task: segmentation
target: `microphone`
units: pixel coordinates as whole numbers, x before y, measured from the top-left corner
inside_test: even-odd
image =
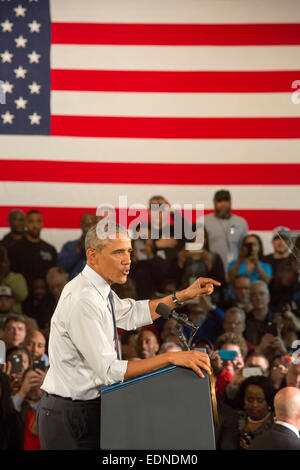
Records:
[[[196,331],[198,328],[194,323],[189,320],[186,314],[179,314],[173,309],[172,309],[165,304],[163,303],[159,303],[155,311],[159,315],[164,318],[168,319],[172,318],[176,320],[179,323],[183,325]]]

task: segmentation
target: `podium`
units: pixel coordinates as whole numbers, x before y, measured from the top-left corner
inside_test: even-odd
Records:
[[[104,387],[101,392],[101,449],[108,450],[215,450],[214,415],[214,389],[211,385],[209,376],[203,371],[205,378],[200,378],[192,369],[174,366],[170,366],[111,386]]]

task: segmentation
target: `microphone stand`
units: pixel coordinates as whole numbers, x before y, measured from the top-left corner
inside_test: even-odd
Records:
[[[174,327],[172,331],[174,334],[178,336],[181,343],[185,351],[186,350],[190,350],[190,348],[187,342],[187,340],[183,332],[183,327],[178,322]]]

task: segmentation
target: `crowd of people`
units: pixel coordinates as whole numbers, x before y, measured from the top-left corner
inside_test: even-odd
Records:
[[[232,213],[230,192],[221,189],[214,194],[214,212],[204,217],[204,242],[202,247],[193,250],[184,238],[176,238],[172,232],[172,211],[165,219],[164,212],[171,206],[163,196],[153,196],[149,201],[149,221],[155,217],[158,235],[154,238],[148,228],[148,236],[134,239],[130,273],[126,284],[111,286],[119,297],[139,300],[160,298],[187,287],[198,277],[210,277],[222,283],[211,296],[203,296],[176,309],[178,313],[184,313],[199,328],[192,340],[193,347],[207,349],[215,378],[215,390],[218,404],[219,424],[216,430],[217,449],[237,449],[265,448],[275,419],[300,429],[300,365],[297,361],[297,341],[300,337],[300,236],[291,244],[287,227],[276,227],[272,233],[273,252],[265,255],[259,234],[249,233],[247,220]],[[0,449],[40,450],[40,445],[36,422],[36,409],[43,393],[41,387],[49,365],[47,350],[51,319],[65,284],[83,271],[86,261],[84,245],[86,232],[101,219],[92,212],[83,212],[80,223],[81,235],[78,239],[65,243],[58,254],[54,246],[41,239],[43,216],[37,209],[24,214],[19,208],[9,212],[8,222],[10,230],[0,242],[0,338],[6,344],[6,356],[0,372]],[[175,320],[160,318],[151,325],[135,331],[118,330],[122,359],[136,361],[168,351],[179,351],[184,349]],[[191,332],[186,326],[181,330],[188,340]],[[299,441],[285,445],[300,449]],[[164,221],[168,219],[168,234],[164,229]]]

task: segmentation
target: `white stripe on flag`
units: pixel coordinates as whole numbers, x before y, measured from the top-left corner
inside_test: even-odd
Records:
[[[219,139],[215,140],[209,139],[180,139],[175,141],[170,139],[136,139],[104,138],[82,138],[35,136],[19,136],[1,135],[0,155],[1,159],[76,161],[113,162],[132,162],[141,163],[141,154],[145,163],[254,163],[299,163],[300,147],[300,139],[289,140],[285,139],[272,140],[258,139]]]
[[[300,117],[300,106],[292,103],[292,93],[169,93],[136,93],[114,92],[90,92],[52,91],[51,106],[52,114],[57,115],[105,116],[162,117]]]
[[[290,22],[295,23],[300,21],[299,0],[253,0],[249,1],[233,0],[128,0],[89,0],[83,8],[82,0],[51,0],[51,9],[52,21],[65,22],[83,22],[132,23],[136,22],[145,23],[230,23],[252,23],[273,22],[277,23]]]
[[[202,186],[161,185],[99,184],[69,183],[8,182],[3,182],[0,187],[0,198],[3,205],[18,206],[29,206],[33,205],[59,207],[96,207],[104,203],[110,203],[116,207],[120,206],[119,196],[127,196],[128,205],[137,204],[147,205],[150,197],[155,194],[162,194],[170,203],[187,204],[204,204],[206,210],[213,209],[213,194],[220,189],[220,185]],[[267,209],[288,210],[299,209],[300,186],[235,186],[229,185],[225,187],[230,191],[232,198],[233,209]]]
[[[254,70],[258,71],[273,70],[299,70],[300,46],[177,46],[127,46],[105,45],[58,45],[54,44],[51,48],[51,65],[53,69],[100,70],[179,70],[193,71],[197,70],[244,71]]]

